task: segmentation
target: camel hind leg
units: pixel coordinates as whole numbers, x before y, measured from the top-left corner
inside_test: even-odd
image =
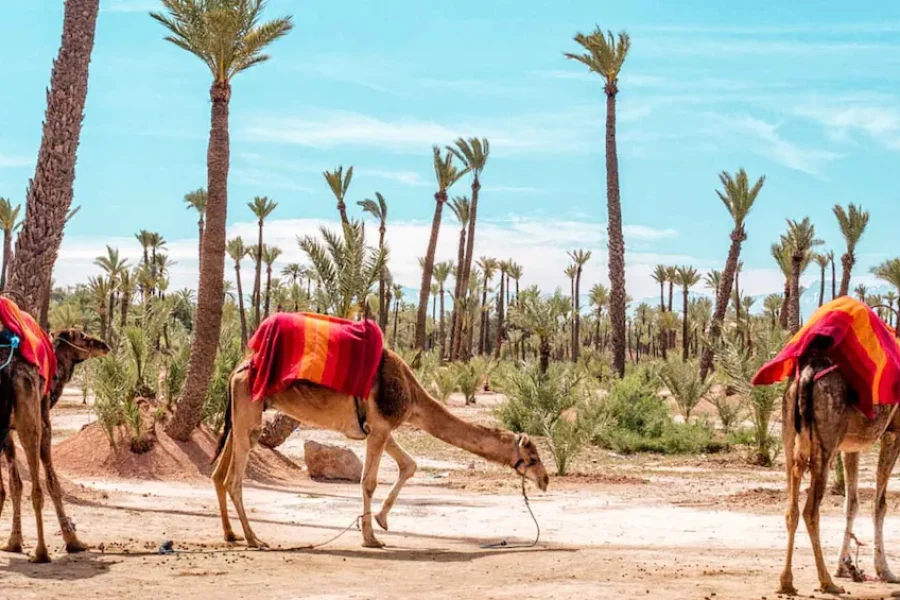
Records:
[[[413,457],[406,452],[396,441],[392,435],[389,435],[385,449],[388,455],[397,463],[399,470],[399,477],[386,498],[379,513],[375,516],[375,520],[382,529],[388,531],[388,515],[394,504],[402,488],[409,479],[414,476],[417,469],[417,465]]]
[[[49,397],[44,397],[42,411],[42,432],[40,446],[40,457],[44,467],[48,492],[52,499],[67,553],[76,553],[85,551],[89,548],[79,540],[72,523],[66,514],[62,496],[62,490],[52,462],[51,446],[52,442],[52,432],[50,418]]]
[[[792,562],[795,545],[795,537],[800,518],[799,504],[800,484],[808,463],[795,449],[797,438],[794,426],[794,419],[793,402],[788,402],[793,396],[790,387],[785,394],[783,406],[782,433],[786,469],[788,500],[785,516],[788,539],[784,566],[780,578],[780,584],[779,593],[794,595],[798,592],[793,584]],[[795,391],[797,386],[792,386]]]
[[[2,449],[8,465],[10,493],[13,511],[12,526],[8,541],[0,550],[13,553],[23,553],[22,521],[21,516],[21,505],[23,490],[23,486],[16,459],[15,444],[10,433],[2,443]]]
[[[40,452],[42,428],[41,421],[41,396],[35,378],[24,375],[20,371],[14,379],[14,384],[16,402],[15,409],[17,433],[26,456],[32,483],[32,501],[35,517],[38,541],[31,561],[35,563],[45,563],[50,562],[49,554],[46,548],[42,515],[44,500],[40,474]]]
[[[843,465],[845,477],[845,514],[846,522],[843,542],[838,557],[838,565],[835,573],[837,577],[848,579],[851,575],[846,565],[846,559],[851,557],[850,546],[853,536],[854,522],[859,510],[858,489],[859,453],[855,452],[843,452]]]
[[[232,458],[232,433],[229,433],[215,469],[211,476],[215,486],[222,524],[224,537],[225,541],[231,543],[239,541],[243,539],[235,534],[232,527],[228,513],[227,500],[227,490],[225,486],[225,480]]]
[[[381,458],[391,437],[390,430],[380,430],[376,429],[369,432],[367,439],[367,444],[365,460],[362,476],[363,512],[361,519],[362,524],[363,546],[369,548],[381,548],[385,545],[375,537],[372,525],[371,503],[377,486],[378,472]]]
[[[821,546],[819,525],[820,519],[820,507],[826,493],[829,471],[836,452],[836,445],[826,445],[824,441],[820,442],[816,440],[813,444],[810,463],[810,485],[808,491],[807,499],[803,512],[803,516],[808,532],[814,555],[821,591],[825,593],[839,594],[845,592],[842,588],[834,584],[825,561]]]
[[[900,433],[889,431],[883,435],[881,440],[877,470],[877,481],[873,512],[874,532],[874,564],[877,576],[882,580],[889,583],[900,583],[900,579],[892,573],[887,563],[884,547],[883,528],[887,507],[886,493],[889,478],[900,453]]]

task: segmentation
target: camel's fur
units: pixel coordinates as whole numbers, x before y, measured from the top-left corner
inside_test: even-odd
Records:
[[[21,444],[25,452],[32,484],[32,499],[37,527],[38,542],[32,561],[42,563],[50,560],[45,544],[42,519],[43,497],[39,469],[39,461],[44,464],[48,491],[51,497],[68,552],[79,552],[88,549],[78,539],[71,522],[65,512],[60,484],[52,463],[50,409],[58,400],[66,383],[71,379],[75,365],[90,358],[104,356],[109,352],[109,347],[102,341],[75,329],[61,331],[55,336],[54,345],[58,366],[49,394],[42,397],[43,381],[36,367],[17,357],[0,374],[0,403],[9,403],[13,411],[13,421]],[[15,447],[11,433],[7,433],[0,444],[7,459],[13,508],[13,522],[8,542],[2,549],[9,552],[22,553],[21,499],[22,483],[16,464]],[[6,492],[0,476],[0,512],[5,502]],[[7,423],[0,423],[0,431],[7,429]]]
[[[252,547],[264,546],[251,529],[243,504],[242,483],[250,452],[261,431],[263,410],[267,407],[275,408],[302,422],[342,433],[351,439],[366,440],[367,444],[362,481],[363,508],[362,517],[363,546],[382,547],[382,543],[375,537],[372,525],[371,502],[376,488],[379,463],[384,451],[396,460],[400,469],[400,477],[391,490],[375,520],[387,530],[387,516],[403,485],[415,472],[416,463],[393,438],[392,432],[406,421],[441,439],[492,461],[514,467],[520,475],[534,482],[544,491],[550,481],[533,442],[525,436],[498,429],[469,424],[454,416],[424,390],[406,364],[393,352],[385,350],[379,375],[369,397],[361,400],[365,415],[365,431],[360,427],[354,398],[300,380],[284,391],[260,402],[251,402],[247,365],[242,365],[231,375],[225,430],[220,441],[218,463],[212,475],[218,499],[224,534],[227,541],[236,541],[227,512],[226,491],[230,496],[241,522],[248,545]]]
[[[800,484],[805,471],[809,470],[811,479],[803,515],[812,545],[821,589],[825,592],[842,593],[841,588],[833,583],[824,559],[819,538],[819,508],[827,489],[828,474],[836,453],[842,451],[846,484],[846,528],[839,556],[836,577],[850,577],[844,561],[850,556],[850,545],[853,534],[853,523],[858,510],[858,496],[857,492],[859,453],[871,449],[875,442],[881,441],[873,515],[874,527],[874,564],[876,573],[882,580],[893,583],[900,582],[889,570],[884,552],[883,525],[887,507],[886,492],[888,479],[900,453],[900,415],[897,405],[877,405],[874,419],[867,418],[852,405],[849,386],[836,370],[815,379],[817,375],[832,365],[828,359],[814,351],[801,359],[800,378],[791,383],[785,393],[783,405],[783,438],[788,484],[788,506],[786,514],[788,541],[784,568],[780,580],[780,592],[795,595],[791,565],[795,535],[800,516],[799,505]]]

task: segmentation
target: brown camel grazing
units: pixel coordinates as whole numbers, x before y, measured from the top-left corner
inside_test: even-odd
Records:
[[[830,370],[832,362],[814,351],[800,359],[800,376],[786,389],[783,405],[783,438],[788,484],[788,506],[786,514],[788,541],[784,568],[780,580],[780,593],[796,594],[791,567],[795,535],[800,516],[799,505],[800,482],[805,471],[809,470],[811,479],[803,515],[813,549],[819,581],[823,592],[842,593],[842,589],[832,581],[822,553],[819,532],[819,508],[827,489],[828,471],[837,452],[842,451],[846,484],[846,528],[839,556],[836,577],[850,577],[846,562],[850,555],[850,545],[853,535],[853,524],[859,505],[857,492],[859,453],[871,449],[875,442],[880,442],[873,516],[874,526],[874,565],[877,576],[890,583],[900,583],[888,567],[884,551],[883,524],[887,508],[886,490],[889,477],[900,453],[900,413],[897,405],[875,405],[875,418],[868,418],[853,406],[852,391],[838,370]]]
[[[443,441],[471,452],[493,462],[510,466],[521,476],[533,482],[542,490],[546,490],[549,478],[534,443],[524,435],[468,423],[456,417],[429,395],[399,356],[386,349],[375,384],[368,398],[358,399],[303,381],[296,381],[284,391],[259,402],[251,402],[248,363],[241,364],[231,376],[225,426],[217,452],[218,462],[212,476],[217,494],[225,539],[230,542],[237,541],[229,520],[226,501],[226,491],[230,496],[241,522],[249,547],[265,547],[251,528],[244,509],[242,494],[242,483],[250,452],[260,433],[264,408],[275,408],[299,421],[342,433],[351,439],[366,440],[367,444],[362,481],[363,508],[362,521],[363,546],[375,548],[384,546],[373,534],[371,503],[376,488],[379,463],[384,451],[396,460],[400,469],[400,476],[390,492],[377,519],[382,528],[387,528],[387,515],[402,486],[415,472],[415,462],[392,437],[392,432],[405,422],[420,428]]]
[[[79,552],[88,549],[78,539],[71,522],[65,512],[60,484],[52,463],[50,410],[58,401],[66,384],[72,379],[75,365],[87,359],[106,355],[110,350],[106,343],[75,329],[58,332],[54,339],[54,350],[57,360],[57,368],[48,395],[41,398],[42,383],[36,367],[15,356],[7,368],[0,372],[0,403],[7,403],[13,414],[11,419],[27,458],[32,485],[32,497],[38,534],[38,542],[32,562],[50,562],[44,540],[42,516],[43,498],[37,457],[44,465],[48,491],[51,496],[68,552]],[[16,464],[15,447],[11,435],[8,431],[3,438],[2,445],[9,467],[10,488],[13,507],[13,522],[9,539],[2,551],[22,553],[21,505],[22,483]],[[0,511],[5,503],[6,492],[0,476]],[[7,430],[4,423],[0,430]]]

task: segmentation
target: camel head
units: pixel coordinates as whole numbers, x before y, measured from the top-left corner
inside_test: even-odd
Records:
[[[56,333],[54,341],[54,346],[57,352],[66,348],[74,354],[75,362],[81,362],[88,359],[106,356],[110,351],[109,346],[102,340],[89,335],[80,330],[72,328],[60,331]]]
[[[542,491],[546,491],[549,484],[549,476],[540,458],[536,445],[525,433],[516,435],[516,460],[513,467],[518,474],[534,483]]]

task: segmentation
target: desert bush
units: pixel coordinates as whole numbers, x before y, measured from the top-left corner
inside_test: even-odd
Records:
[[[456,371],[450,367],[437,367],[432,376],[432,388],[436,396],[441,402],[446,403],[449,398],[456,389],[457,385]]]
[[[107,436],[111,446],[115,447],[115,429],[124,422],[123,407],[130,384],[127,368],[123,360],[117,355],[113,353],[95,361],[95,373],[94,380],[95,400],[93,408],[100,424]]]
[[[672,395],[686,423],[690,421],[694,409],[710,388],[710,383],[703,380],[700,376],[698,365],[692,361],[682,361],[673,357],[659,371],[659,378]]]
[[[204,422],[218,434],[223,426],[227,400],[228,383],[231,375],[241,358],[240,338],[232,338],[221,342],[215,361],[213,376],[208,389],[202,415]]]
[[[723,395],[713,395],[710,399],[711,404],[715,407],[718,418],[722,426],[722,430],[726,435],[730,434],[743,419],[745,411],[745,403],[742,398]]]
[[[166,361],[165,386],[165,403],[167,407],[172,405],[180,393],[185,380],[190,350],[190,344],[184,344]]]
[[[460,391],[465,397],[466,405],[475,404],[475,396],[478,390],[482,375],[477,369],[475,364],[470,363],[457,363],[452,366],[455,372],[457,385]]]

